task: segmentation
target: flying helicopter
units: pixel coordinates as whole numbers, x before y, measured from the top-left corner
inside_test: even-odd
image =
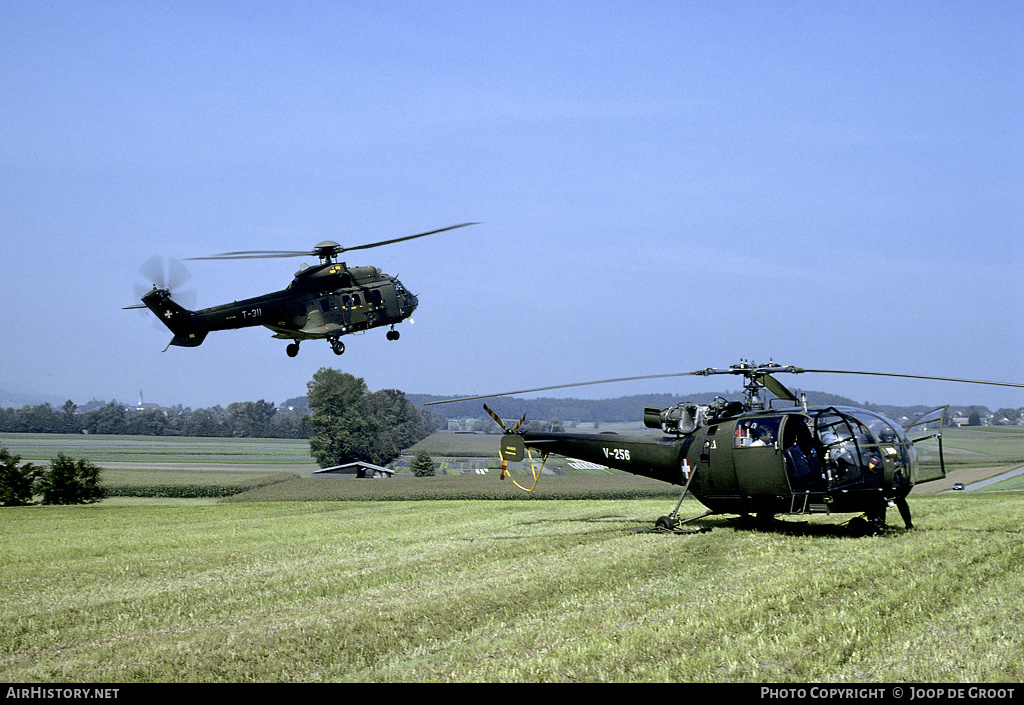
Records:
[[[169,346],[199,347],[211,331],[263,326],[271,330],[274,338],[294,341],[285,347],[288,357],[296,357],[302,340],[326,339],[335,354],[340,355],[346,351],[342,336],[388,325],[387,340],[398,340],[401,334],[394,326],[410,317],[418,305],[418,298],[396,278],[370,266],[351,267],[337,258],[343,252],[372,248],[445,232],[477,223],[463,223],[431,231],[347,248],[333,241],[322,241],[309,251],[241,251],[187,259],[192,260],[213,260],[300,257],[318,257],[321,263],[311,266],[303,264],[287,287],[283,290],[231,303],[193,311],[175,300],[173,290],[191,278],[183,264],[154,258],[143,265],[142,272],[152,283],[152,289],[140,294],[142,303],[124,308],[148,308],[174,334]]]
[[[915,485],[946,477],[941,438],[947,406],[930,410],[904,426],[873,411],[844,406],[809,406],[803,393],[799,399],[778,380],[775,375],[810,373],[855,374],[948,381],[1024,388],[1024,384],[994,382],[919,375],[818,369],[743,361],[727,368],[707,368],[690,372],[611,379],[428,402],[439,404],[597,384],[685,376],[735,375],[744,377],[743,400],[730,401],[720,397],[708,405],[684,401],[670,408],[647,407],[643,415],[645,427],[662,431],[661,436],[627,436],[611,433],[526,432],[522,427],[526,416],[509,426],[485,404],[484,409],[504,430],[499,449],[504,480],[508,464],[529,456],[534,485],[520,488],[532,492],[548,455],[552,453],[613,468],[684,487],[673,511],[656,520],[654,530],[677,533],[694,533],[687,523],[715,514],[736,514],[768,527],[777,515],[859,513],[846,524],[852,535],[884,534],[887,508],[897,506],[908,529],[913,527],[906,496]],[[701,515],[682,519],[678,513],[688,492],[708,509]],[[920,463],[916,444],[931,438],[937,441],[937,463]],[[540,469],[534,466],[533,451],[540,455]]]

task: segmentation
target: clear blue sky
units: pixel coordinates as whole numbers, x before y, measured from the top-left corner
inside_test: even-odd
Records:
[[[792,365],[1024,382],[1024,253],[1024,7],[1018,2],[409,2],[55,2],[14,0],[0,4],[0,364],[0,388],[86,400],[136,399],[195,407],[302,395],[315,370],[328,365],[364,378],[371,389],[396,388],[411,393],[474,394],[594,379],[725,367],[744,358]],[[200,348],[163,350],[171,335],[130,305],[140,264],[157,253],[181,259],[232,250],[309,248],[327,238],[350,246],[467,222],[481,225],[347,256],[350,265],[378,265],[420,296],[420,309],[395,343],[378,331],[346,338],[348,352],[337,358],[324,342],[308,341],[294,360],[265,328],[213,333]],[[788,382],[878,403],[1024,405],[1024,391],[856,377],[803,377]],[[201,307],[283,288],[303,260],[189,262]],[[578,396],[716,390],[728,379],[685,379],[581,389]]]

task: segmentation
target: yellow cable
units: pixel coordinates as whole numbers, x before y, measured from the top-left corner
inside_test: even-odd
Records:
[[[526,492],[532,492],[536,486],[541,472],[546,463],[547,453],[542,454],[542,462],[540,468],[536,468],[529,448],[527,447],[527,453],[529,458],[531,470],[533,477],[533,485],[528,489],[519,484],[510,474],[509,476],[513,483],[522,490]]]

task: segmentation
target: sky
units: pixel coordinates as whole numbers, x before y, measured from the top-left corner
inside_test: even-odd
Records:
[[[0,6],[0,389],[84,402],[115,399],[197,408],[301,396],[318,368],[331,367],[363,378],[368,388],[441,395],[485,394],[566,383],[727,367],[743,360],[816,368],[926,375],[1024,383],[1024,245],[1024,6],[1017,2],[612,2],[411,0],[330,2],[61,2],[14,0]],[[295,359],[263,328],[213,333],[197,348],[166,347],[172,336],[147,313],[131,310],[142,264],[155,254],[182,259],[238,250],[305,250],[326,239],[353,246],[468,222],[478,225],[344,256],[349,265],[377,265],[419,296],[420,306],[396,343],[380,329],[344,338],[348,350],[339,358],[324,341],[306,341]],[[881,404],[983,404],[992,408],[1024,406],[1024,389],[849,375],[816,375],[781,379],[790,386]],[[187,261],[198,308],[283,289],[306,259]],[[594,399],[661,391],[680,395],[740,387],[734,378],[682,378],[585,387],[560,394]]]

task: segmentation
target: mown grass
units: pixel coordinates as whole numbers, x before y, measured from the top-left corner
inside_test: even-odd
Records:
[[[483,475],[470,475],[422,477],[399,477],[378,480],[358,479],[293,478],[273,484],[268,484],[228,497],[224,501],[239,502],[293,501],[359,501],[456,500],[617,499],[661,498],[677,500],[683,488],[623,473],[611,475],[603,473],[575,477],[561,476],[543,476],[533,492],[527,493],[508,480],[499,480],[499,470]],[[517,479],[522,487],[531,487],[532,479],[527,483],[521,473]]]
[[[0,625],[0,673],[7,682],[502,681],[1018,682],[1024,677],[1024,635],[1021,631],[1024,498],[1018,493],[928,495],[913,500],[917,530],[851,540],[838,529],[839,516],[781,522],[779,531],[740,530],[723,517],[703,520],[707,533],[679,535],[636,532],[675,503],[666,500],[341,502],[271,502],[162,506],[25,507],[4,509],[0,553]],[[698,513],[698,505],[687,501],[683,513]]]

